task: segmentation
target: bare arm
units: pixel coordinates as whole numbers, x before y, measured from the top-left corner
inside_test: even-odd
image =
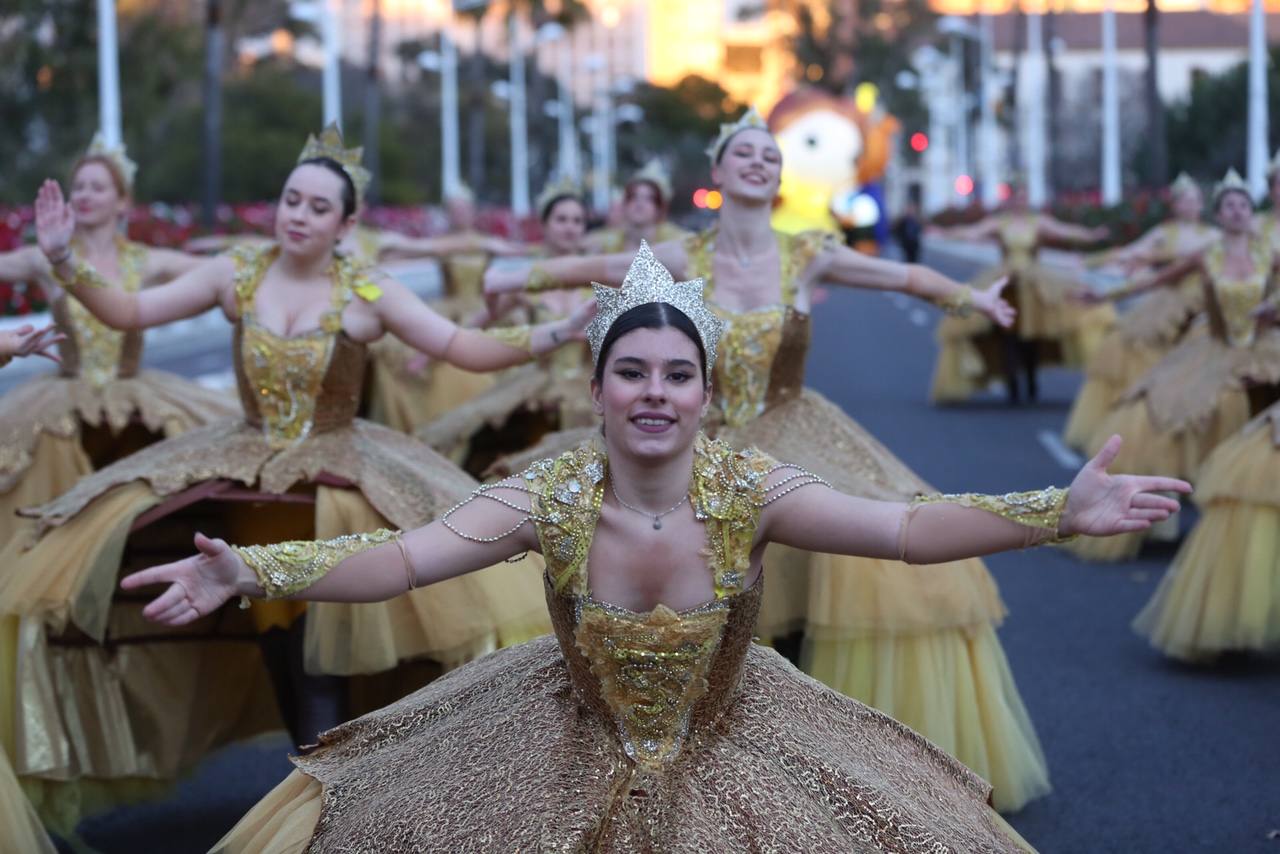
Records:
[[[994,238],[998,232],[999,222],[993,217],[987,217],[979,221],[971,224],[945,227],[939,226],[930,226],[926,228],[926,234],[945,237],[953,239],[974,241]]]
[[[484,284],[486,293],[491,295],[523,290],[571,289],[589,286],[594,282],[610,285],[620,286],[635,257],[636,252],[622,252],[603,255],[587,255],[565,256],[497,269],[490,267],[485,274]],[[687,259],[682,240],[672,240],[651,247],[658,260],[671,271],[674,277],[680,278],[685,274]]]
[[[433,358],[442,359],[466,370],[480,372],[498,370],[520,364],[577,338],[594,313],[594,303],[587,304],[570,317],[528,327],[528,342],[500,338],[479,330],[463,328],[436,312],[395,279],[384,276],[377,280],[383,295],[373,304],[384,328],[409,345]]]
[[[1064,242],[1086,244],[1105,239],[1111,232],[1106,226],[1092,228],[1063,222],[1052,217],[1046,217],[1037,218],[1038,232],[1040,236]]]
[[[987,316],[1001,326],[1010,326],[1014,317],[1014,310],[1000,295],[1008,280],[1002,278],[983,291],[975,291],[926,266],[871,257],[843,245],[833,245],[823,250],[815,260],[814,274],[816,278],[848,286],[871,289],[900,291],[941,306],[955,305],[969,299],[973,308]]]
[[[1178,501],[1154,493],[1158,491],[1190,492],[1189,483],[1169,478],[1110,475],[1105,470],[1120,448],[1119,437],[1115,437],[1080,471],[1065,496],[1065,506],[1059,494],[1039,493],[1022,501],[1009,502],[999,515],[981,507],[971,496],[941,496],[941,500],[922,503],[881,502],[843,494],[823,485],[804,486],[767,505],[761,518],[761,539],[811,551],[893,559],[922,564],[937,563],[1020,548],[1078,534],[1105,536],[1144,529],[1177,509]]]
[[[52,276],[52,268],[39,248],[35,246],[27,246],[8,252],[0,253],[0,281],[15,282],[48,282]]]
[[[197,255],[166,248],[149,248],[147,254],[147,258],[144,279],[149,283],[169,282],[194,269],[208,259]]]
[[[236,595],[323,601],[362,602],[385,601],[410,590],[490,566],[523,552],[540,548],[528,513],[529,499],[523,491],[500,486],[487,488],[501,502],[477,494],[443,519],[403,534],[398,544],[391,532],[343,537],[318,543],[285,544],[236,550],[220,540],[211,540],[198,533],[195,538],[198,555],[135,573],[122,580],[124,590],[156,584],[168,584],[166,590],[143,610],[146,618],[170,625],[183,625],[208,614]]]
[[[379,260],[420,258],[425,257],[442,258],[451,254],[482,253],[497,255],[517,255],[528,251],[524,244],[474,232],[426,237],[414,237],[395,232],[379,232]]]

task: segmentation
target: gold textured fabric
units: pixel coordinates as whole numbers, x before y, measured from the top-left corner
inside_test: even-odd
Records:
[[[255,573],[266,598],[283,598],[302,591],[322,578],[340,562],[351,556],[394,540],[397,533],[381,528],[373,532],[348,534],[331,539],[281,542],[263,546],[236,546],[232,548]]]
[[[506,345],[528,353],[532,353],[531,334],[531,327],[527,325],[519,325],[519,326],[501,327],[486,330],[485,334]]]
[[[1276,404],[1215,450],[1204,465],[1195,498],[1203,512],[1153,596],[1134,621],[1135,630],[1168,656],[1191,661],[1207,661],[1224,652],[1249,650],[1265,652],[1280,648],[1280,478],[1275,477],[1280,463],[1280,404]]]
[[[877,852],[1020,851],[1021,843],[1005,833],[984,803],[989,790],[981,780],[904,726],[803,676],[773,652],[750,644],[763,582],[720,594],[704,606],[677,613],[662,606],[641,615],[595,601],[587,588],[585,554],[579,546],[592,533],[597,450],[587,447],[532,471],[524,479],[535,495],[534,518],[548,553],[547,599],[557,634],[474,661],[395,704],[324,734],[320,749],[294,763],[323,786],[323,803],[308,851],[342,851],[355,841],[376,850],[691,852],[746,850]],[[735,484],[718,479],[725,471],[767,472],[776,464],[759,454],[739,454],[718,443],[700,442],[702,514],[717,500],[722,516],[707,515],[707,523],[742,532],[751,528],[763,497],[763,479]],[[278,850],[313,810],[315,787],[300,787],[296,776],[269,797],[274,812],[292,826],[277,840],[264,831],[264,812],[257,809],[219,844],[219,851]],[[563,524],[578,542],[562,552],[550,532]],[[728,572],[712,552],[707,569],[722,578]],[[565,507],[560,523],[546,514]],[[745,538],[730,537],[736,555]]]
[[[447,297],[462,300],[470,304],[479,303],[483,296],[483,275],[490,262],[490,255],[483,253],[462,253],[448,256],[441,264],[444,286],[444,292]]]
[[[948,503],[980,509],[1039,531],[1034,534],[1038,542],[1056,539],[1062,515],[1069,496],[1069,489],[1051,487],[1033,491],[1009,493],[998,495],[968,493],[964,494],[937,494],[917,496],[912,502],[912,506],[937,503]]]

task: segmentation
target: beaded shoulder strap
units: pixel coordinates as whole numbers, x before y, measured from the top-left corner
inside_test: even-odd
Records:
[[[586,563],[598,519],[603,496],[606,458],[598,443],[592,440],[555,458],[537,461],[520,475],[531,496],[532,516],[549,574],[556,591],[584,595],[588,594]]]
[[[774,232],[778,239],[781,261],[781,289],[783,302],[788,305],[794,304],[798,281],[819,253],[835,245],[835,235],[830,232],[819,230],[809,230],[793,234]]]
[[[265,245],[238,245],[225,252],[234,266],[234,290],[237,308],[241,317],[253,315],[254,296],[267,270],[279,252],[279,246],[273,243]]]
[[[688,235],[684,241],[688,267],[687,279],[701,278],[704,282],[704,299],[709,299],[714,291],[714,280],[712,260],[713,247],[718,233],[718,227],[713,227]]]

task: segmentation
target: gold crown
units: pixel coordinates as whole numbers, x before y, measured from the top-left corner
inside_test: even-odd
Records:
[[[582,201],[583,197],[581,186],[567,176],[562,176],[556,180],[546,185],[535,201],[535,208],[539,218],[545,217],[549,206],[558,199],[570,196]]]
[[[1170,194],[1175,197],[1188,192],[1197,191],[1200,189],[1196,181],[1192,178],[1184,171],[1179,173],[1169,187]]]
[[[1228,169],[1222,180],[1215,185],[1212,198],[1212,203],[1215,208],[1221,199],[1226,193],[1234,191],[1241,192],[1252,202],[1253,198],[1248,185],[1233,167]]]
[[[108,146],[101,132],[97,132],[94,136],[84,156],[89,157],[100,157],[109,160],[118,170],[125,183],[127,190],[132,191],[137,170],[137,164],[128,157],[124,145]]]
[[[610,329],[620,316],[631,309],[650,303],[665,303],[679,310],[689,318],[701,337],[706,357],[705,376],[709,378],[716,359],[716,351],[723,324],[709,309],[703,299],[704,281],[700,278],[685,282],[675,282],[670,272],[654,255],[647,242],[643,240],[620,288],[593,283],[598,312],[585,331],[591,347],[594,362],[598,362],[604,340]]]
[[[298,163],[310,159],[325,157],[333,160],[341,166],[351,180],[356,191],[358,205],[362,199],[371,179],[371,173],[362,166],[363,147],[359,146],[350,149],[346,148],[341,132],[336,122],[332,122],[317,136],[311,133],[297,159]]]
[[[734,135],[743,130],[754,128],[768,130],[768,125],[753,105],[734,123],[721,123],[720,132],[718,136],[706,152],[714,165],[723,149]]]
[[[657,188],[661,201],[664,205],[670,203],[673,195],[673,191],[670,178],[663,165],[658,159],[652,159],[642,169],[632,175],[627,182],[627,187],[634,183],[647,182]]]

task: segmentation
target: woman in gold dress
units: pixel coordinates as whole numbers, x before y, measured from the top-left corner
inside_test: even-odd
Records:
[[[1190,274],[1198,274],[1202,282],[1204,306],[1201,330],[1192,330],[1185,339],[1126,392],[1100,425],[1093,444],[1116,432],[1125,437],[1127,446],[1116,463],[1119,469],[1137,473],[1167,471],[1196,481],[1202,462],[1217,445],[1240,430],[1249,419],[1274,399],[1280,379],[1280,331],[1260,323],[1255,313],[1275,291],[1278,257],[1270,240],[1253,231],[1253,201],[1244,182],[1233,169],[1215,189],[1212,202],[1223,236],[1204,250],[1174,264],[1146,283],[1149,288],[1175,284]],[[1134,535],[1102,541],[1083,540],[1072,548],[1083,557],[1099,560],[1121,560],[1138,552],[1143,536]]]
[[[596,366],[590,397],[606,428],[601,436],[500,483],[485,486],[432,525],[402,535],[388,531],[335,541],[238,548],[197,535],[198,555],[126,578],[123,586],[168,585],[144,610],[149,618],[179,627],[210,614],[236,595],[365,601],[382,599],[531,549],[546,556],[546,596],[556,634],[475,661],[401,701],[322,735],[321,746],[215,846],[215,852],[338,851],[356,843],[374,850],[534,850],[628,852],[789,851],[1025,851],[1030,849],[987,805],[986,782],[901,724],[806,678],[772,650],[751,643],[768,543],[935,564],[1073,535],[1131,530],[1168,514],[1177,504],[1148,490],[1188,488],[1172,479],[1112,477],[1104,469],[1115,445],[1085,467],[1069,488],[1002,496],[931,496],[908,503],[873,501],[841,493],[801,467],[705,437],[699,422],[713,400],[709,381],[721,325],[701,300],[698,282],[676,283],[652,255],[641,253],[620,290],[599,288],[600,314],[588,331]]]
[[[1013,319],[1000,295],[1001,282],[980,293],[923,267],[867,257],[837,243],[826,233],[779,234],[770,225],[771,204],[781,175],[781,154],[772,136],[749,114],[736,125],[726,127],[712,148],[713,178],[724,197],[718,226],[680,242],[655,247],[654,252],[676,275],[703,278],[709,304],[728,324],[713,380],[714,407],[706,420],[707,431],[737,447],[755,447],[817,473],[843,491],[868,498],[905,501],[931,488],[843,410],[803,384],[814,290],[821,282],[902,291],[962,310],[979,310],[1001,325]],[[839,691],[875,707],[914,728],[994,784],[996,807],[1011,811],[1049,791],[1047,765],[995,631],[1006,613],[995,583],[980,560],[962,560],[940,567],[912,567],[892,560],[806,552],[776,546],[770,558],[773,582],[765,592],[757,633],[772,640],[803,629],[800,668]],[[539,263],[533,280],[619,282],[632,258],[626,254]],[[589,427],[510,460],[510,470],[578,443],[591,431]],[[505,278],[495,271],[489,283],[497,289],[521,285],[529,276]]]
[[[56,500],[31,511],[43,535],[28,552],[4,554],[0,604],[23,618],[16,704],[23,714],[14,765],[24,779],[46,781],[170,780],[221,742],[279,725],[270,685],[274,681],[297,744],[346,714],[347,690],[368,685],[333,678],[387,672],[404,662],[425,657],[446,668],[547,630],[546,614],[537,598],[538,564],[494,568],[471,578],[374,605],[322,605],[305,611],[286,605],[221,616],[174,636],[145,631],[135,602],[110,595],[121,569],[173,547],[167,533],[196,517],[238,536],[263,542],[290,528],[327,536],[424,523],[467,494],[476,482],[408,436],[353,418],[364,369],[364,344],[390,331],[432,356],[475,370],[497,370],[545,352],[586,323],[587,311],[574,320],[506,330],[501,337],[455,327],[390,277],[372,275],[332,250],[352,219],[363,176],[350,151],[311,140],[286,182],[277,213],[278,244],[238,249],[202,264],[166,287],[131,295],[98,286],[102,277],[66,245],[71,220],[56,183],[47,182],[36,205],[41,244],[60,280],[108,326],[137,330],[219,306],[235,326],[235,364],[244,416],[159,443],[83,479]]]
[[[689,233],[667,219],[673,198],[673,188],[669,177],[659,160],[652,160],[642,169],[631,176],[624,186],[620,213],[622,222],[619,226],[596,229],[588,234],[584,242],[585,250],[592,253],[613,253],[637,250],[642,241],[653,245],[686,237]]]
[[[536,362],[507,373],[488,390],[442,414],[417,432],[417,437],[480,478],[495,458],[527,449],[549,431],[574,428],[595,422],[583,399],[582,388],[591,368],[584,345],[575,344],[557,349]],[[544,258],[559,258],[579,254],[587,220],[587,207],[580,188],[571,181],[558,181],[546,187],[535,202],[543,233],[541,253]],[[591,298],[589,289],[545,291],[530,299],[508,297],[495,307],[497,316],[525,309],[534,323],[569,317]],[[492,321],[503,322],[502,316],[491,317]]]
[[[1062,222],[1049,215],[1030,210],[1019,191],[1008,210],[970,225],[933,230],[954,238],[974,241],[992,239],[998,242],[1002,256],[1002,264],[977,276],[974,287],[983,287],[1000,276],[1010,279],[1009,300],[1019,312],[1015,327],[1007,332],[980,316],[944,318],[937,330],[939,350],[930,396],[935,403],[960,402],[985,389],[994,379],[1004,379],[1010,404],[1022,400],[1018,374],[1024,374],[1027,398],[1034,403],[1038,394],[1037,371],[1043,365],[1083,366],[1115,318],[1111,306],[1086,307],[1071,299],[1080,287],[1070,276],[1052,270],[1037,260],[1037,250],[1047,242],[1085,244],[1104,239],[1109,233],[1105,226],[1091,229]]]
[[[33,379],[0,397],[0,545],[18,537],[21,523],[16,514],[19,508],[52,500],[89,473],[149,443],[236,414],[233,400],[169,373],[139,369],[143,341],[140,331],[120,332],[104,326],[59,287],[43,254],[33,246],[0,254],[0,280],[38,282],[49,297],[53,319],[65,333],[59,372]],[[199,258],[175,251],[148,247],[121,237],[121,225],[131,203],[131,188],[136,167],[121,148],[109,148],[97,137],[71,172],[71,203],[76,214],[73,241],[77,251],[98,267],[112,286],[128,293],[167,281],[201,263]]]
[[[1083,448],[1093,446],[1093,435],[1111,407],[1131,385],[1139,379],[1176,345],[1203,306],[1203,285],[1194,271],[1173,285],[1145,295],[1121,315],[1114,327],[1103,339],[1085,367],[1085,380],[1074,402],[1064,432],[1064,440],[1070,447]],[[1202,221],[1204,201],[1200,186],[1184,172],[1169,186],[1173,216],[1127,246],[1100,254],[1097,262],[1120,265],[1140,288],[1139,273],[1170,264],[1200,251],[1220,235],[1216,228]],[[1106,295],[1112,302],[1129,296],[1133,291],[1126,287]]]

